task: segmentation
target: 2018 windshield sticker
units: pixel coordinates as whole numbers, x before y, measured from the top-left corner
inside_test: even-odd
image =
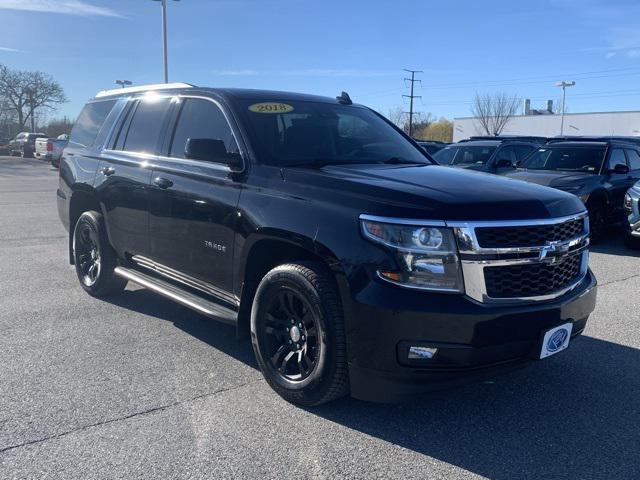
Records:
[[[256,113],[285,113],[293,111],[294,107],[290,105],[284,103],[270,102],[264,102],[262,103],[253,104],[249,106],[249,110]]]

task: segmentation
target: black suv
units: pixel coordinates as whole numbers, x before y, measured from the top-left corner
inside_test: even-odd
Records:
[[[584,138],[577,140],[554,139],[542,146],[522,163],[516,171],[506,172],[506,176],[556,188],[573,194],[580,198],[587,207],[589,212],[593,239],[597,239],[607,225],[620,223],[627,217],[623,204],[625,194],[640,178],[640,145],[623,140],[601,138]]]
[[[471,137],[473,138],[449,145],[432,155],[439,164],[493,173],[502,173],[513,170],[516,164],[521,161],[538,148],[546,139],[534,137],[510,137],[506,138],[500,137]]]
[[[488,373],[559,352],[583,330],[596,302],[596,280],[588,268],[588,222],[585,207],[575,196],[541,186],[435,165],[417,144],[372,109],[353,104],[345,93],[336,99],[271,91],[202,88],[174,85],[104,91],[88,103],[79,116],[61,160],[58,205],[60,218],[69,231],[69,255],[82,287],[94,297],[121,292],[129,280],[249,334],[259,366],[269,384],[288,401],[313,406],[347,394],[366,399],[390,400],[409,398],[444,381]]]

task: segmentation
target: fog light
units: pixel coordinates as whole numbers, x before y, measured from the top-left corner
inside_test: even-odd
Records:
[[[432,359],[437,352],[437,348],[424,347],[414,346],[409,347],[408,359]]]

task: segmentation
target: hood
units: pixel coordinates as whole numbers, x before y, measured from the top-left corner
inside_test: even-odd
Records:
[[[584,211],[584,206],[575,196],[556,190],[499,176],[462,169],[438,166],[378,165],[342,165],[317,168],[285,168],[284,173],[286,181],[299,183],[302,191],[308,191],[308,187],[316,187],[328,190],[327,194],[332,202],[361,203],[357,206],[364,213],[399,217],[403,216],[442,220],[490,220],[541,219],[571,215]]]
[[[574,172],[547,170],[533,170],[519,169],[515,171],[506,173],[505,176],[514,179],[526,181],[546,186],[554,187],[567,185],[580,184],[593,177],[594,173],[584,172]]]

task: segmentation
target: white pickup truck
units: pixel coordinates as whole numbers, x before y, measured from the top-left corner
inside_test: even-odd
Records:
[[[67,145],[69,136],[66,134],[61,134],[56,139],[48,138],[38,138],[35,142],[35,157],[47,160],[55,167],[59,167],[60,158],[63,150]]]

